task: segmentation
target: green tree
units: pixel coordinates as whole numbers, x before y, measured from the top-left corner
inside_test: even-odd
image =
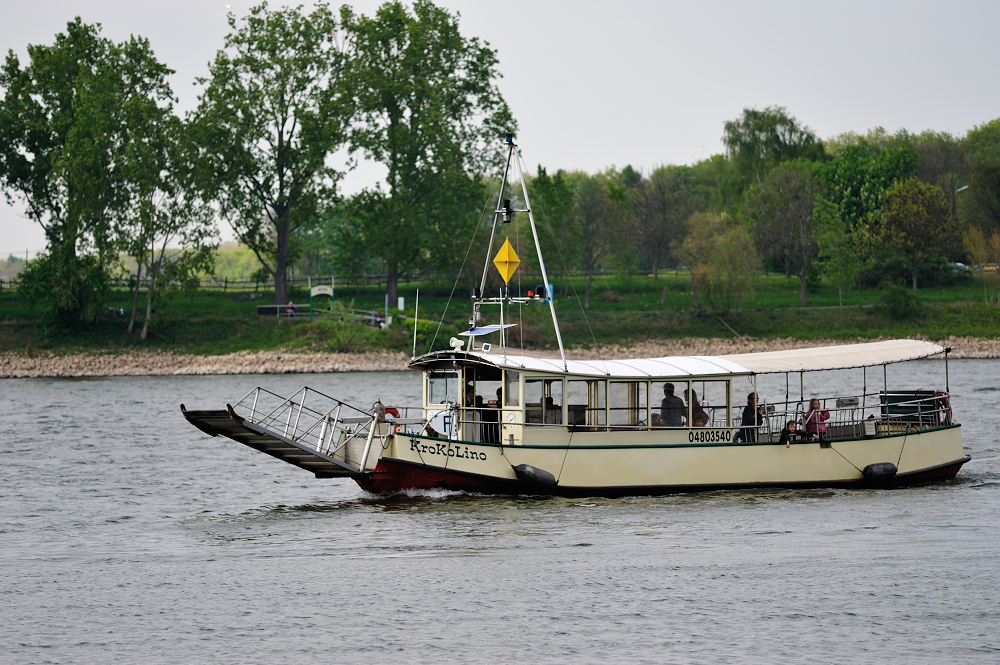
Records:
[[[709,266],[717,237],[723,233],[728,223],[728,218],[724,215],[700,212],[692,215],[686,223],[687,233],[682,242],[675,242],[673,249],[674,256],[688,267],[692,279],[693,307],[700,308],[699,293],[708,294],[710,271]]]
[[[786,275],[795,274],[800,278],[800,305],[806,305],[807,287],[807,277],[818,252],[818,248],[814,235],[817,225],[813,212],[816,200],[821,191],[821,186],[813,176],[812,168],[806,164],[790,163],[773,168],[761,184],[755,184],[746,190],[741,215],[750,225],[762,253],[785,263]]]
[[[994,303],[1000,304],[1000,270],[995,269],[1000,263],[1000,234],[995,231],[990,235],[984,233],[980,227],[970,227],[963,236],[963,243],[973,269],[983,282],[984,292],[984,302],[988,305]]]
[[[634,190],[632,197],[632,205],[639,222],[639,228],[643,251],[652,265],[654,279],[658,279],[659,270],[669,259],[672,245],[683,238],[685,222],[703,202],[691,185],[691,171],[690,167],[664,166],[653,170],[649,177],[642,180]]]
[[[839,305],[842,311],[843,303],[843,291],[856,283],[860,269],[860,262],[854,252],[846,225],[840,217],[836,205],[822,197],[817,196],[815,200],[813,216],[817,223],[815,237],[819,250],[818,263],[824,277],[838,287]]]
[[[540,241],[545,257],[561,257],[559,267],[567,270],[578,263],[580,247],[580,229],[577,223],[575,202],[574,181],[580,178],[581,174],[567,174],[561,169],[550,176],[544,167],[539,164],[536,177],[531,180],[529,188],[532,205],[536,219],[540,227],[544,227],[545,232],[540,234]],[[550,264],[555,258],[549,258]]]
[[[707,264],[707,284],[706,295],[714,310],[723,315],[733,310],[738,310],[740,301],[753,294],[759,275],[760,264],[751,233],[744,225],[731,224],[711,240],[712,247]]]
[[[974,128],[968,132],[965,140],[966,156],[969,167],[968,189],[963,195],[960,210],[961,217],[968,226],[978,226],[990,231],[1000,231],[1000,119],[996,119]]]
[[[426,0],[416,0],[411,11],[400,2],[385,2],[372,17],[353,16],[348,27],[356,45],[356,66],[353,71],[357,103],[362,122],[352,131],[350,148],[387,167],[386,187],[368,190],[355,198],[353,209],[355,224],[346,229],[369,254],[381,260],[387,273],[387,289],[390,301],[396,298],[399,275],[419,265],[441,268],[453,266],[461,254],[462,230],[470,228],[480,216],[485,196],[482,175],[496,170],[500,156],[500,140],[505,132],[515,132],[516,125],[495,83],[499,76],[495,51],[475,38],[465,38],[459,30],[458,17]]]
[[[740,118],[725,123],[723,140],[734,168],[739,176],[742,188],[753,182],[761,183],[771,169],[783,162],[799,159],[820,160],[824,158],[824,145],[809,128],[800,125],[794,117],[789,116],[784,107],[768,107],[762,110],[745,108]]]
[[[333,153],[345,145],[353,108],[346,71],[350,60],[350,46],[327,4],[320,3],[307,15],[300,7],[271,10],[262,2],[241,21],[229,14],[230,33],[210,66],[210,77],[198,80],[206,86],[192,119],[194,141],[199,150],[199,183],[204,196],[214,202],[241,242],[252,249],[266,272],[275,280],[275,303],[287,303],[287,271],[290,260],[295,256],[295,235],[315,224],[319,202],[333,200],[339,173],[329,164]],[[350,20],[345,7],[340,20]]]
[[[634,292],[633,276],[638,270],[643,249],[641,220],[637,217],[636,200],[643,181],[643,176],[628,164],[620,173],[610,169],[606,174],[606,184],[609,200],[613,204],[609,207],[605,227],[611,248],[610,257],[618,278],[628,284],[629,292]]]
[[[609,198],[605,178],[602,174],[581,178],[576,191],[576,224],[580,234],[579,257],[580,263],[587,277],[587,282],[584,301],[584,308],[589,310],[594,274],[610,256],[614,249],[611,238],[607,232],[608,220],[611,214],[612,203]]]
[[[155,301],[179,290],[190,290],[198,285],[198,274],[213,274],[217,244],[213,210],[197,197],[187,146],[184,124],[165,109],[136,103],[129,111],[136,118],[134,126],[141,129],[144,140],[131,142],[127,152],[129,203],[121,228],[122,248],[135,259],[137,266],[134,285],[132,310],[127,332],[132,333],[137,316],[139,292],[143,275],[147,278],[146,307],[140,339],[147,339]]]
[[[947,197],[939,187],[926,184],[914,177],[896,183],[886,194],[883,213],[882,244],[888,250],[899,252],[906,259],[911,271],[913,295],[917,295],[917,284],[918,270],[922,262],[929,257],[943,255],[956,240],[958,235]]]
[[[840,216],[852,233],[878,221],[878,212],[884,195],[896,182],[916,174],[919,156],[911,147],[903,145],[890,148],[883,148],[866,140],[860,140],[855,144],[844,145],[835,158],[817,167],[817,174],[826,185],[828,199],[837,205]]]
[[[145,127],[135,112],[140,106],[168,111],[172,95],[165,79],[172,71],[156,60],[146,40],[135,37],[117,46],[100,36],[100,25],[88,26],[76,18],[51,46],[28,46],[30,64],[23,69],[11,51],[0,76],[4,97],[0,105],[0,179],[9,202],[16,199],[26,204],[28,216],[44,227],[48,248],[27,272],[25,294],[46,302],[55,321],[62,326],[74,326],[89,307],[96,320],[108,283],[109,271],[118,258],[120,225],[131,195],[128,187],[134,147],[146,140]]]

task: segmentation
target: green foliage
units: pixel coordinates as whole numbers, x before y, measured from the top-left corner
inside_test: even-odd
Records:
[[[461,255],[468,231],[475,227],[484,203],[483,175],[499,168],[499,140],[505,131],[513,133],[517,127],[496,85],[499,74],[495,52],[476,38],[465,38],[459,30],[458,16],[427,1],[417,0],[410,9],[399,2],[385,2],[372,17],[351,16],[347,24],[357,52],[350,72],[361,121],[351,135],[351,151],[359,151],[387,167],[386,189],[368,189],[352,199],[340,236],[354,249],[380,259],[388,275],[388,296],[395,299],[399,275],[416,267],[453,268]]]
[[[989,230],[1000,231],[1000,161],[994,162],[976,162],[970,169],[968,190],[963,193],[962,217],[968,225],[980,226]]]
[[[920,313],[920,304],[915,294],[901,286],[887,282],[880,287],[879,308],[894,321],[903,321],[915,319]]]
[[[66,33],[57,35],[53,46],[28,46],[30,62],[23,70],[13,53],[9,54],[0,78],[4,98],[0,105],[0,180],[9,201],[18,200],[26,204],[28,216],[44,227],[49,251],[28,277],[34,297],[47,299],[52,319],[65,326],[79,319],[86,308],[100,303],[119,250],[132,244],[130,225],[138,208],[151,205],[148,182],[159,179],[165,164],[156,158],[165,145],[157,138],[170,119],[172,94],[165,78],[173,72],[156,60],[147,40],[136,37],[117,45],[101,37],[99,26],[84,25],[79,18],[67,25]]]
[[[266,4],[257,5],[241,22],[229,14],[230,33],[210,66],[210,77],[198,83],[207,84],[193,118],[192,137],[198,152],[197,182],[206,199],[213,200],[242,243],[251,248],[266,271],[275,279],[275,303],[287,302],[287,267],[297,256],[296,235],[314,224],[321,201],[332,202],[339,173],[328,164],[328,157],[344,144],[355,107],[345,74],[349,60],[337,20],[326,4],[320,3],[307,15],[301,7],[269,10]],[[341,22],[351,21],[348,8],[342,10]]]
[[[800,126],[796,119],[788,115],[784,107],[768,107],[762,110],[745,108],[741,117],[725,123],[723,140],[734,169],[739,175],[741,189],[754,182],[761,183],[771,169],[783,162],[801,159],[816,161],[825,158],[823,144],[809,128]]]
[[[837,287],[842,308],[843,290],[850,288],[856,284],[861,265],[853,249],[846,224],[840,217],[836,205],[822,197],[816,196],[813,215],[817,223],[815,237],[819,251],[816,267],[821,275]]]
[[[975,127],[969,131],[966,138],[967,150],[967,159],[970,164],[975,164],[984,162],[991,163],[1000,163],[1000,117]]]
[[[863,230],[880,225],[879,211],[885,192],[897,182],[915,174],[919,157],[913,149],[907,146],[885,148],[861,139],[858,143],[846,145],[835,158],[818,167],[817,174],[825,183],[828,198],[836,205],[841,218],[847,225],[851,233],[859,234]],[[871,242],[861,249],[871,251]]]
[[[739,216],[750,224],[759,251],[767,258],[785,266],[786,275],[795,274],[800,277],[800,304],[805,305],[808,288],[807,277],[818,252],[815,236],[817,225],[814,213],[817,198],[821,191],[821,184],[814,179],[812,165],[802,162],[784,163],[772,169],[762,183],[756,183],[746,189]]]
[[[908,261],[911,270],[913,295],[916,295],[918,269],[923,261],[934,256],[947,255],[950,245],[959,240],[955,221],[951,214],[947,198],[938,187],[926,184],[914,177],[896,183],[886,194],[884,198],[884,221],[880,244],[887,252],[897,252]]]
[[[109,278],[105,267],[94,255],[70,256],[58,254],[65,251],[65,247],[57,245],[51,253],[42,254],[30,261],[19,276],[19,287],[17,292],[24,303],[41,304],[43,312],[43,322],[46,328],[67,331],[78,329],[82,325],[81,317],[93,318],[97,315],[104,296],[107,291]]]

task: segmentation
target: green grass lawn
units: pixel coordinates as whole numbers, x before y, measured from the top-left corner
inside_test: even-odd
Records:
[[[741,305],[741,310],[721,317],[706,309],[693,309],[690,280],[684,273],[662,275],[658,281],[646,276],[633,277],[631,284],[611,276],[595,277],[590,310],[582,309],[586,278],[555,277],[556,307],[566,345],[625,344],[651,339],[695,337],[733,337],[735,333],[758,338],[845,339],[925,335],[938,340],[952,335],[994,338],[1000,335],[1000,308],[983,305],[981,289],[974,280],[958,279],[928,285],[920,290],[921,314],[911,321],[894,321],[878,307],[879,293],[873,290],[845,292],[843,311],[838,306],[837,290],[825,285],[808,294],[807,307],[798,307],[799,281],[775,274],[762,279],[755,295]],[[352,321],[341,323],[332,317],[309,323],[306,291],[293,291],[289,297],[303,308],[299,319],[257,317],[256,305],[270,303],[274,293],[263,291],[261,300],[235,302],[233,292],[202,290],[192,297],[177,296],[157,305],[147,341],[125,333],[127,318],[82,325],[73,333],[46,331],[40,307],[22,301],[14,291],[0,291],[0,350],[22,352],[28,347],[60,353],[156,349],[205,354],[276,349],[331,351],[411,350],[412,319],[416,290],[421,289],[417,353],[429,351],[439,319],[448,311],[433,347],[445,348],[450,337],[465,329],[471,310],[468,284],[462,281],[449,305],[448,299],[453,285],[441,283],[401,284],[399,292],[407,300],[405,313],[389,308],[396,321],[387,331]],[[506,313],[507,321],[521,322],[513,341],[531,348],[552,348],[556,344],[547,306],[536,301]],[[337,301],[345,310],[384,310],[384,286],[338,286]],[[106,306],[131,308],[130,293],[115,291]],[[537,281],[522,276],[522,292]],[[496,318],[496,309],[484,308],[485,318]],[[668,293],[661,305],[665,285]]]

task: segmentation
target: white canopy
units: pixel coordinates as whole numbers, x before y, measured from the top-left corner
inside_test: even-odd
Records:
[[[739,365],[757,374],[844,369],[879,365],[923,358],[944,352],[944,347],[925,341],[904,339],[879,342],[808,348],[769,352],[727,355],[719,358]]]
[[[514,355],[504,356],[495,350],[488,354],[477,350],[467,354],[505,369],[545,372],[585,376],[620,378],[671,377],[696,376],[714,376],[750,373],[746,369],[723,358],[704,356],[685,356],[658,358],[619,360],[568,360],[565,371],[561,359]]]
[[[504,354],[495,350],[489,354],[478,350],[459,354],[506,369],[586,376],[618,378],[679,377],[701,377],[845,369],[886,364],[928,357],[943,352],[944,348],[936,344],[917,340],[893,340],[881,342],[806,348],[782,351],[714,356],[684,356],[621,360],[568,360],[565,371],[561,359]],[[434,360],[456,355],[450,352],[437,352],[416,360],[410,365],[422,365]]]

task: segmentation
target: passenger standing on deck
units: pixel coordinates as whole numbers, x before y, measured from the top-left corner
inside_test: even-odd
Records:
[[[819,439],[825,439],[826,433],[825,421],[831,417],[829,411],[821,408],[820,400],[816,398],[812,398],[809,403],[809,409],[805,415],[802,422],[807,433],[817,434]]]
[[[666,427],[679,427],[683,426],[683,415],[686,411],[684,403],[680,398],[674,395],[674,384],[670,383],[664,383],[664,397],[661,402],[660,417],[659,425]]]
[[[764,407],[758,406],[758,395],[755,393],[749,393],[747,401],[747,406],[744,408],[742,416],[741,426],[734,440],[750,443],[757,442],[758,427],[762,424],[764,416]]]

